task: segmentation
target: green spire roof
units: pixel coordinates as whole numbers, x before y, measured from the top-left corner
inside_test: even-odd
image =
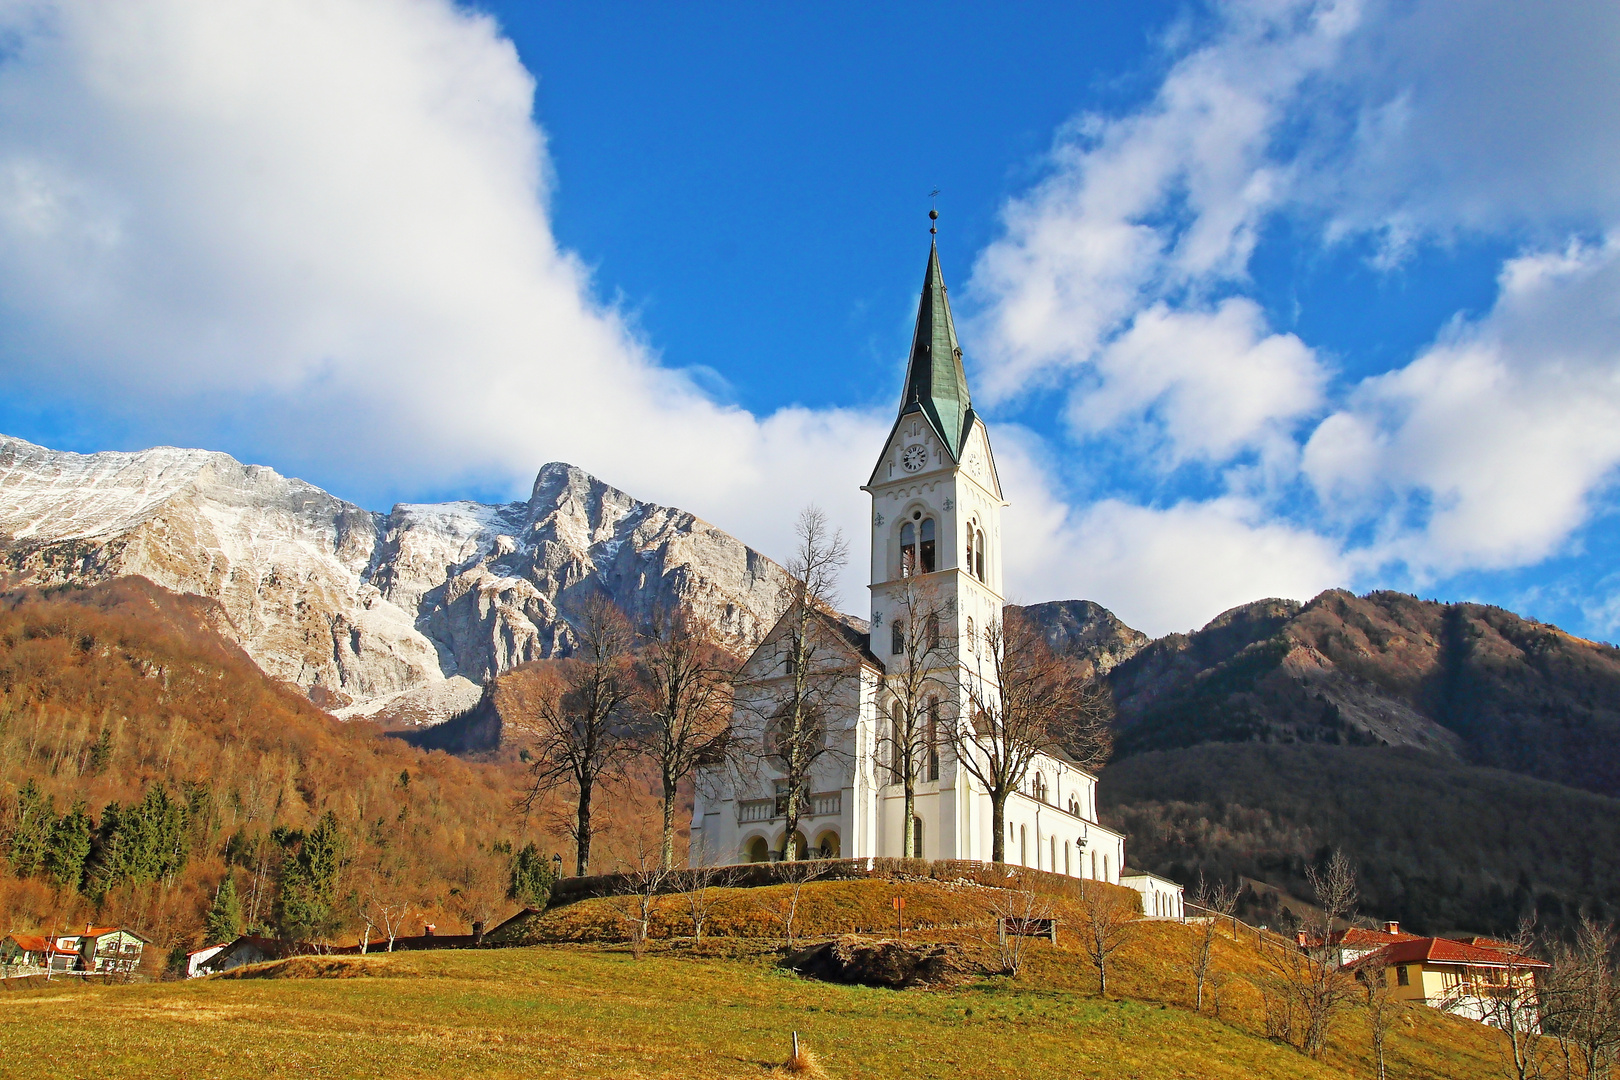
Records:
[[[958,458],[970,426],[971,408],[968,388],[946,290],[935,244],[931,246],[916,322],[900,416],[916,411],[923,412],[953,456]]]

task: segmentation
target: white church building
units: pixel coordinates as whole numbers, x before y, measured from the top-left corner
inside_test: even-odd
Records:
[[[826,727],[839,752],[818,758],[799,827],[797,850],[832,858],[899,857],[904,853],[904,790],[892,765],[888,729],[893,666],[903,647],[895,617],[904,591],[924,584],[954,625],[941,631],[948,648],[938,683],[957,717],[971,715],[969,683],[986,677],[981,653],[984,628],[998,620],[1002,609],[1002,510],[1006,506],[986,425],[973,410],[936,249],[930,249],[900,411],[864,490],[870,494],[870,623],[849,619],[843,628],[848,663],[859,675],[849,680],[846,705]],[[1124,867],[1124,837],[1098,823],[1095,776],[1056,753],[1037,755],[1022,786],[1005,804],[1005,862],[1074,877],[1119,883]],[[716,767],[700,773],[691,828],[691,860],[695,865],[765,861],[785,850],[783,804],[768,766],[745,779]],[[992,860],[992,801],[978,780],[956,760],[947,741],[930,729],[914,785],[917,857],[932,860]],[[785,677],[780,623],[746,662],[754,686]],[[759,714],[739,704],[737,724]]]

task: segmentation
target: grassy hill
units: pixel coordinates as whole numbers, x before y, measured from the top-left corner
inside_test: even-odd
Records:
[[[1066,923],[1057,946],[1036,941],[1019,977],[980,976],[952,989],[893,991],[816,982],[785,972],[771,941],[737,935],[694,946],[682,940],[657,940],[640,962],[619,945],[547,945],[495,950],[295,959],[242,977],[131,987],[41,989],[0,995],[0,1053],[14,1072],[171,1077],[299,1076],[634,1077],[726,1078],[771,1075],[797,1030],[829,1077],[1181,1078],[1307,1080],[1373,1075],[1363,1020],[1349,1014],[1320,1062],[1265,1037],[1257,998],[1241,978],[1259,962],[1245,941],[1218,940],[1217,964],[1227,977],[1220,1018],[1193,1012],[1185,962],[1194,928],[1147,921],[1117,959],[1118,995],[1096,997],[1092,972]],[[1390,1076],[1451,1080],[1498,1075],[1497,1035],[1484,1027],[1413,1006],[1400,1012],[1390,1037]],[[974,919],[974,924],[918,933],[968,951],[987,948],[986,907],[941,883],[862,881],[808,884],[803,898],[821,912],[882,910],[898,886],[915,905]],[[609,921],[621,901],[592,899],[548,915],[553,928]],[[758,889],[745,903],[770,904],[770,889]]]

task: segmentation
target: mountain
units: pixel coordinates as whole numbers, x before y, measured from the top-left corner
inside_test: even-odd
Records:
[[[1138,652],[1150,642],[1147,635],[1128,626],[1105,607],[1088,600],[1064,600],[1024,606],[1019,609],[1042,633],[1048,645],[1058,652],[1083,659],[1098,675],[1105,675]]]
[[[1306,603],[1271,598],[1231,609],[1199,630],[1142,643],[1105,672],[1117,705],[1116,756],[1100,777],[1105,822],[1129,834],[1132,864],[1182,881],[1251,879],[1296,896],[1310,896],[1305,871],[1339,847],[1358,864],[1364,910],[1423,932],[1476,931],[1511,934],[1520,916],[1534,910],[1546,930],[1565,928],[1583,911],[1613,918],[1620,905],[1620,651],[1489,605],[1438,603],[1388,591],[1361,596],[1334,589]],[[1109,632],[1104,615],[1087,611],[1062,644],[1085,661]],[[1274,923],[1279,914],[1264,886],[1244,893],[1247,918]]]
[[[591,595],[606,595],[639,620],[661,607],[685,606],[705,615],[735,641],[754,641],[773,619],[784,571],[764,556],[685,511],[636,500],[569,465],[554,462],[540,469],[529,500],[497,506],[466,502],[396,506],[387,515],[368,511],[299,480],[213,452],[164,447],[132,453],[72,454],[0,435],[0,555],[15,585],[89,584],[135,574],[173,591],[218,600],[226,632],[268,675],[292,684],[327,709],[405,724],[437,721],[474,705],[486,677],[529,660],[567,654],[572,647],[571,615]]]
[[[1196,633],[1163,637],[1142,648],[1108,674],[1119,709],[1118,757],[1214,742],[1410,746],[1456,762],[1499,768],[1612,796],[1620,796],[1620,648],[1585,640],[1497,607],[1475,604],[1443,604],[1389,591],[1359,596],[1333,589],[1306,603],[1267,599],[1228,611]]]

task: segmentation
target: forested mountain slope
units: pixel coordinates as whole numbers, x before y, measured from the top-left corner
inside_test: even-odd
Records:
[[[225,617],[215,601],[171,594],[137,578],[87,588],[0,594],[0,927],[24,929],[96,919],[130,926],[164,946],[196,947],[214,891],[229,877],[240,899],[244,921],[263,927],[281,918],[282,887],[315,834],[331,844],[339,871],[326,884],[312,934],[358,929],[375,899],[411,906],[413,925],[438,918],[446,928],[511,907],[505,896],[511,850],[529,839],[526,825],[510,808],[516,779],[506,768],[416,750],[364,723],[340,723],[294,691],[267,678],[240,650],[210,629]]]
[[[1196,633],[1163,637],[1142,648],[1108,675],[1119,707],[1119,756],[1214,742],[1243,742],[1413,746],[1453,760],[1499,768],[1609,795],[1620,795],[1620,651],[1488,605],[1436,603],[1389,591],[1359,597],[1335,589],[1307,603],[1269,599],[1228,611]]]

